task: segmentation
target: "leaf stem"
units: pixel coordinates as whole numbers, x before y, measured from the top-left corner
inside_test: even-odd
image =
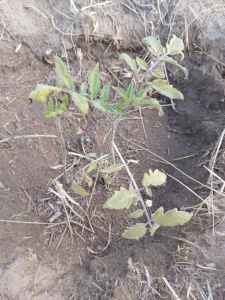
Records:
[[[60,118],[56,117],[56,121],[57,129],[59,136],[60,143],[61,145],[62,161],[64,177],[64,186],[71,184],[70,183],[70,181],[67,175],[66,166],[66,160],[67,152],[65,143],[64,138],[62,132],[60,120]]]
[[[110,143],[109,141],[110,145],[109,144],[110,148],[110,153],[112,157],[113,161],[113,164],[115,164],[115,156],[113,144],[114,144],[115,135],[118,124],[122,116],[123,115],[118,115],[113,119],[112,123],[111,128]]]
[[[117,153],[121,161],[124,165],[128,174],[130,177],[134,186],[141,201],[142,206],[148,221],[148,223],[151,229],[152,226],[151,225],[151,219],[146,208],[144,201],[142,197],[139,189],[132,174],[131,173],[126,163],[117,147],[115,143],[113,141],[112,144],[113,147]]]

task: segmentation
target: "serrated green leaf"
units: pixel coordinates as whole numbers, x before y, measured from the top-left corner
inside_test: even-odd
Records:
[[[106,168],[100,171],[103,173],[109,174],[119,171],[123,168],[124,165],[120,163],[121,164],[115,164]]]
[[[71,187],[74,192],[79,195],[84,196],[88,196],[88,193],[83,189],[85,188],[83,188],[75,182],[73,180],[73,182]]]
[[[154,51],[157,57],[159,57],[162,53],[163,49],[161,44],[159,40],[158,40],[153,36],[149,36],[145,38],[144,37],[143,42],[146,44],[151,47]]]
[[[85,82],[81,84],[80,89],[80,93],[84,95],[88,94],[87,93],[87,83]]]
[[[113,87],[112,87],[122,98],[127,104],[130,104],[130,100],[128,96],[127,95],[127,90],[126,92],[123,88]]]
[[[91,94],[92,98],[95,98],[98,94],[100,90],[100,78],[99,69],[99,65],[98,63],[92,71],[89,77],[88,76],[89,90]]]
[[[137,73],[137,68],[135,60],[133,59],[128,55],[124,53],[120,55],[119,60],[125,60],[128,65],[130,66],[131,70],[135,73]]]
[[[159,112],[160,113],[158,113],[161,118],[164,114],[164,113],[160,104],[161,103],[157,102],[159,101],[153,98],[149,98],[151,99],[140,99],[136,100],[136,104],[139,105],[147,105],[155,107]]]
[[[141,209],[137,209],[139,210],[136,210],[128,215],[129,218],[138,218],[142,216],[143,216],[143,210]]]
[[[149,187],[145,187],[147,188],[145,189],[147,194],[151,197],[152,197],[152,191]]]
[[[111,81],[108,83],[102,88],[101,93],[100,100],[104,102],[107,102],[108,101],[109,93],[111,82]]]
[[[142,237],[146,234],[147,230],[145,223],[137,223],[137,224],[131,227],[127,228],[127,230],[125,230],[123,234],[122,233],[123,238],[129,239],[133,239],[137,240]]]
[[[90,165],[86,171],[86,173],[90,173],[91,172],[97,168],[97,163],[94,163]]]
[[[106,175],[107,176],[102,176],[103,180],[104,180],[105,184],[109,184],[112,180],[112,178],[110,176]]]
[[[166,178],[167,178],[166,174],[162,172],[157,169],[153,172],[150,168],[149,173],[150,174],[145,173],[143,179],[142,184],[144,187],[148,187],[150,185],[154,186],[158,186],[164,184],[166,182]]]
[[[75,104],[79,109],[82,113],[82,114],[86,114],[87,113],[89,108],[88,99],[82,95],[76,92],[70,92],[71,97]]]
[[[39,84],[36,87],[35,91],[33,91],[29,94],[29,98],[35,100],[39,101],[37,102],[45,103],[46,99],[47,96],[53,91],[57,92],[58,94],[61,90],[61,88],[47,85]]]
[[[146,71],[148,68],[148,66],[146,62],[138,57],[136,57],[136,61],[137,63],[141,69],[142,70]]]
[[[165,74],[159,70],[158,69],[154,69],[150,72],[152,72],[152,75],[158,78],[164,78],[165,76]]]
[[[165,208],[161,207],[152,215],[152,221],[154,221],[161,226],[172,226],[183,225],[186,223],[192,218],[193,215],[194,214],[183,211],[178,211],[177,208],[175,208],[164,213],[164,209]]]
[[[136,205],[139,198],[135,189],[131,186],[128,190],[122,187],[121,186],[120,191],[115,191],[114,195],[109,199],[107,200],[103,206],[103,208],[114,209],[125,209],[123,208],[129,209],[132,204],[135,205]]]
[[[164,61],[168,63],[172,64],[178,67],[183,71],[185,75],[185,80],[188,76],[188,70],[179,64],[171,57],[166,56],[168,57],[163,58],[163,62]]]
[[[142,98],[146,97],[148,90],[149,92],[150,87],[148,86],[146,87],[135,95],[137,98],[144,99]]]
[[[131,102],[131,100],[133,92],[133,81],[131,81],[128,87],[126,92],[127,96]]]
[[[63,62],[59,57],[55,56],[54,58],[55,62],[55,71],[60,81],[62,81],[64,85],[72,90],[75,88],[72,77],[68,74],[67,70]]]
[[[113,106],[108,104],[108,103],[101,101],[101,99],[97,99],[99,100],[94,100],[92,103],[95,107],[101,111],[105,112],[106,113],[120,114],[124,114],[125,113],[116,107],[118,106]]]
[[[117,103],[116,107],[117,109],[122,110],[123,108],[124,100],[122,99]]]
[[[156,90],[159,93],[169,98],[174,99],[179,99],[183,100],[184,98],[183,94],[172,86],[173,85],[168,85],[166,81],[159,79],[155,80],[150,83],[150,86]]]
[[[56,111],[46,110],[42,113],[44,113],[45,117],[50,118],[55,118],[57,116],[57,112]]]
[[[160,226],[159,224],[155,223],[150,230],[151,236],[153,236],[155,232]]]
[[[167,52],[169,55],[173,55],[181,53],[183,54],[182,51],[184,50],[184,46],[183,41],[179,38],[177,38],[174,34],[169,44],[167,44]]]

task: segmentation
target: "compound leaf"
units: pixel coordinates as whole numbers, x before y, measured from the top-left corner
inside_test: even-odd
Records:
[[[177,38],[174,34],[173,37],[170,42],[171,43],[167,44],[167,52],[169,55],[173,55],[181,53],[183,54],[182,51],[184,50],[184,46],[183,41],[179,38]]]
[[[150,230],[151,236],[153,236],[155,232],[160,226],[159,224],[155,223]]]
[[[129,218],[138,218],[142,216],[143,216],[143,210],[141,209],[137,209],[139,210],[136,210],[128,215]]]
[[[100,99],[96,100],[95,99],[92,103],[95,107],[101,111],[105,112],[106,113],[120,114],[124,114],[124,112],[120,110],[117,106],[112,106],[105,102],[104,102]]]
[[[108,83],[102,88],[101,93],[101,98],[100,96],[101,101],[106,102],[108,101],[109,93],[111,82],[111,81]]]
[[[129,209],[132,204],[135,205],[136,205],[139,198],[135,189],[131,186],[130,186],[129,190],[126,189],[122,187],[121,186],[120,191],[115,191],[114,195],[109,199],[107,200],[103,206],[103,208],[114,209],[125,209],[123,208]]]
[[[152,215],[152,221],[155,221],[158,225],[163,226],[172,226],[183,225],[186,223],[192,218],[193,214],[194,213],[190,213],[183,211],[178,211],[177,208],[175,208],[164,213],[164,209],[165,208],[161,207]]]
[[[149,46],[153,49],[157,57],[158,57],[162,54],[163,50],[162,46],[159,40],[158,40],[153,36],[148,36],[143,39],[143,42]]]
[[[103,173],[109,174],[119,171],[123,168],[124,165],[120,163],[121,164],[115,164],[106,168],[100,171]]]
[[[72,77],[68,74],[67,70],[63,62],[59,57],[55,56],[54,58],[55,62],[55,71],[60,81],[62,81],[64,85],[72,90],[75,88]]]
[[[86,173],[90,173],[91,172],[97,168],[97,163],[94,163],[90,165],[86,171]]]
[[[135,60],[133,59],[128,55],[124,53],[120,55],[119,60],[125,60],[128,65],[130,66],[131,70],[135,73],[137,73],[137,68]]]
[[[39,101],[37,102],[45,103],[46,99],[46,98],[52,91],[56,91],[58,94],[61,90],[61,88],[47,85],[39,84],[36,87],[35,91],[33,91],[29,94],[29,98],[35,100]]]
[[[136,103],[139,105],[149,105],[154,107],[160,112],[158,113],[161,118],[164,114],[164,113],[160,104],[161,103],[157,102],[159,101],[153,98],[149,98],[151,99],[138,99],[138,101]]]
[[[147,229],[145,225],[145,223],[137,223],[137,224],[131,227],[127,228],[122,235],[124,238],[129,239],[133,239],[137,240],[145,235],[147,231]]]
[[[170,57],[167,56],[163,58],[163,62],[164,61],[168,63],[172,64],[178,67],[183,71],[185,75],[185,80],[188,76],[188,70],[180,65],[171,57]]]
[[[70,92],[70,94],[72,98],[72,99],[75,104],[79,109],[82,113],[82,114],[86,114],[87,113],[89,108],[88,99],[82,95],[76,92]]]
[[[95,98],[99,92],[100,90],[100,78],[99,69],[99,65],[98,63],[92,71],[89,77],[88,76],[89,90],[91,94],[92,98]]]
[[[79,185],[75,182],[73,180],[72,186],[71,186],[73,191],[77,194],[83,196],[88,196],[88,193]]]
[[[137,63],[141,69],[142,70],[146,71],[148,68],[148,66],[146,62],[138,57],[136,57],[136,61]]]
[[[150,72],[152,72],[152,75],[158,78],[164,78],[165,76],[165,74],[161,71],[157,69],[154,69]]]
[[[173,85],[168,85],[166,81],[159,79],[155,80],[150,83],[150,86],[156,90],[159,93],[169,98],[174,99],[179,99],[183,100],[184,98],[183,94],[172,86]]]
[[[149,173],[150,174],[145,173],[143,179],[142,184],[144,187],[148,187],[150,185],[154,186],[158,186],[164,184],[166,182],[166,178],[167,178],[166,174],[162,172],[157,169],[153,172],[150,168]]]

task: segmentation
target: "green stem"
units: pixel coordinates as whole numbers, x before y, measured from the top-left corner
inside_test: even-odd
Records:
[[[67,175],[66,166],[66,160],[67,152],[65,143],[64,138],[62,132],[60,120],[60,118],[56,117],[56,121],[57,129],[59,136],[60,143],[61,145],[62,161],[64,177],[63,181],[64,186],[69,185],[70,183],[70,181]]]

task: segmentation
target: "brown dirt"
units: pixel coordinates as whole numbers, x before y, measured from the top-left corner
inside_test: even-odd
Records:
[[[165,274],[172,264],[172,256],[178,245],[177,241],[161,234],[183,238],[200,230],[200,224],[177,228],[160,230],[152,239],[148,235],[137,242],[121,239],[121,234],[130,221],[126,218],[127,212],[116,212],[105,210],[101,207],[113,190],[118,190],[121,183],[126,187],[129,182],[124,171],[114,178],[111,187],[104,186],[99,180],[89,210],[89,214],[95,233],[91,234],[74,225],[76,233],[72,244],[69,231],[67,231],[58,249],[56,249],[64,230],[63,225],[49,229],[42,225],[36,225],[4,222],[0,222],[0,265],[0,299],[70,299],[74,294],[73,299],[144,299],[157,298],[156,292],[139,289],[145,273],[141,274],[138,282],[128,277],[138,271],[131,265],[141,261],[141,269],[147,268],[152,278]],[[68,4],[61,1],[52,1],[55,8],[72,19],[64,17],[56,12],[48,1],[16,1],[12,0],[0,3],[2,19],[0,44],[1,88],[0,102],[1,138],[20,135],[41,134],[56,134],[54,122],[43,117],[41,104],[29,102],[28,95],[38,82],[55,84],[52,56],[56,54],[68,60],[71,72],[75,79],[76,85],[87,79],[88,73],[95,64],[99,61],[103,83],[111,79],[116,86],[117,81],[108,70],[116,63],[119,54],[124,51],[134,55],[140,55],[142,49],[139,43],[144,36],[161,32],[162,40],[168,35],[168,28],[160,26],[158,12],[146,9],[145,18],[150,22],[144,23],[144,11],[136,6],[140,19],[135,19],[133,14],[127,11],[116,1],[109,5],[86,10],[77,15],[71,12]],[[222,34],[225,27],[222,8],[217,11],[203,16],[189,28],[189,43],[183,64],[189,71],[188,81],[181,78],[179,73],[175,73],[173,68],[169,70],[173,75],[173,84],[184,93],[185,102],[176,101],[176,107],[179,113],[175,113],[171,107],[165,107],[165,116],[160,119],[154,110],[146,109],[142,111],[147,138],[145,136],[138,111],[132,113],[121,121],[115,141],[126,160],[137,160],[138,164],[130,163],[130,168],[139,186],[145,172],[150,168],[162,169],[183,182],[204,197],[209,193],[192,181],[182,175],[169,165],[163,164],[154,156],[143,150],[128,152],[143,147],[170,161],[187,174],[203,183],[207,181],[208,175],[202,164],[208,161],[215,142],[224,125],[224,71],[220,64],[207,55],[195,51],[193,42],[199,41],[199,46],[219,60],[224,61],[224,38]],[[0,145],[0,160],[1,166],[0,181],[6,189],[0,188],[0,202],[1,208],[0,219],[33,222],[47,222],[52,213],[48,203],[55,203],[53,198],[49,202],[40,200],[51,196],[48,192],[48,182],[62,172],[51,168],[60,164],[60,145],[56,139],[44,138],[28,138],[11,141]],[[77,111],[72,111],[69,117],[65,118],[62,123],[68,150],[83,154],[93,152],[99,157],[108,152],[108,139],[104,140],[110,128],[110,122],[99,112],[91,110],[86,118],[77,116]],[[200,200],[173,179],[169,178],[166,186],[159,189],[154,188],[153,210],[163,205],[166,209],[188,207],[198,204]],[[100,255],[93,255],[86,247],[99,252],[107,244],[110,224],[112,228],[112,239],[108,248]],[[152,286],[169,300],[170,291],[155,280]],[[183,12],[178,10],[177,21],[180,26],[176,26],[177,34],[183,31]],[[87,161],[83,160],[69,173],[72,178]],[[90,1],[74,1],[78,10],[89,5]],[[88,199],[77,199],[85,210]],[[63,35],[59,31],[67,32],[68,27],[76,36]],[[126,87],[127,83],[120,73],[115,74]],[[78,61],[80,50],[83,56],[82,68]],[[196,128],[197,124],[201,126],[197,134],[192,134]],[[50,55],[45,54],[49,49],[53,50]],[[87,145],[82,144],[82,139],[87,140]],[[68,163],[72,163],[74,158],[70,157]],[[15,53],[20,43],[22,47]],[[215,38],[210,32],[215,33]]]

